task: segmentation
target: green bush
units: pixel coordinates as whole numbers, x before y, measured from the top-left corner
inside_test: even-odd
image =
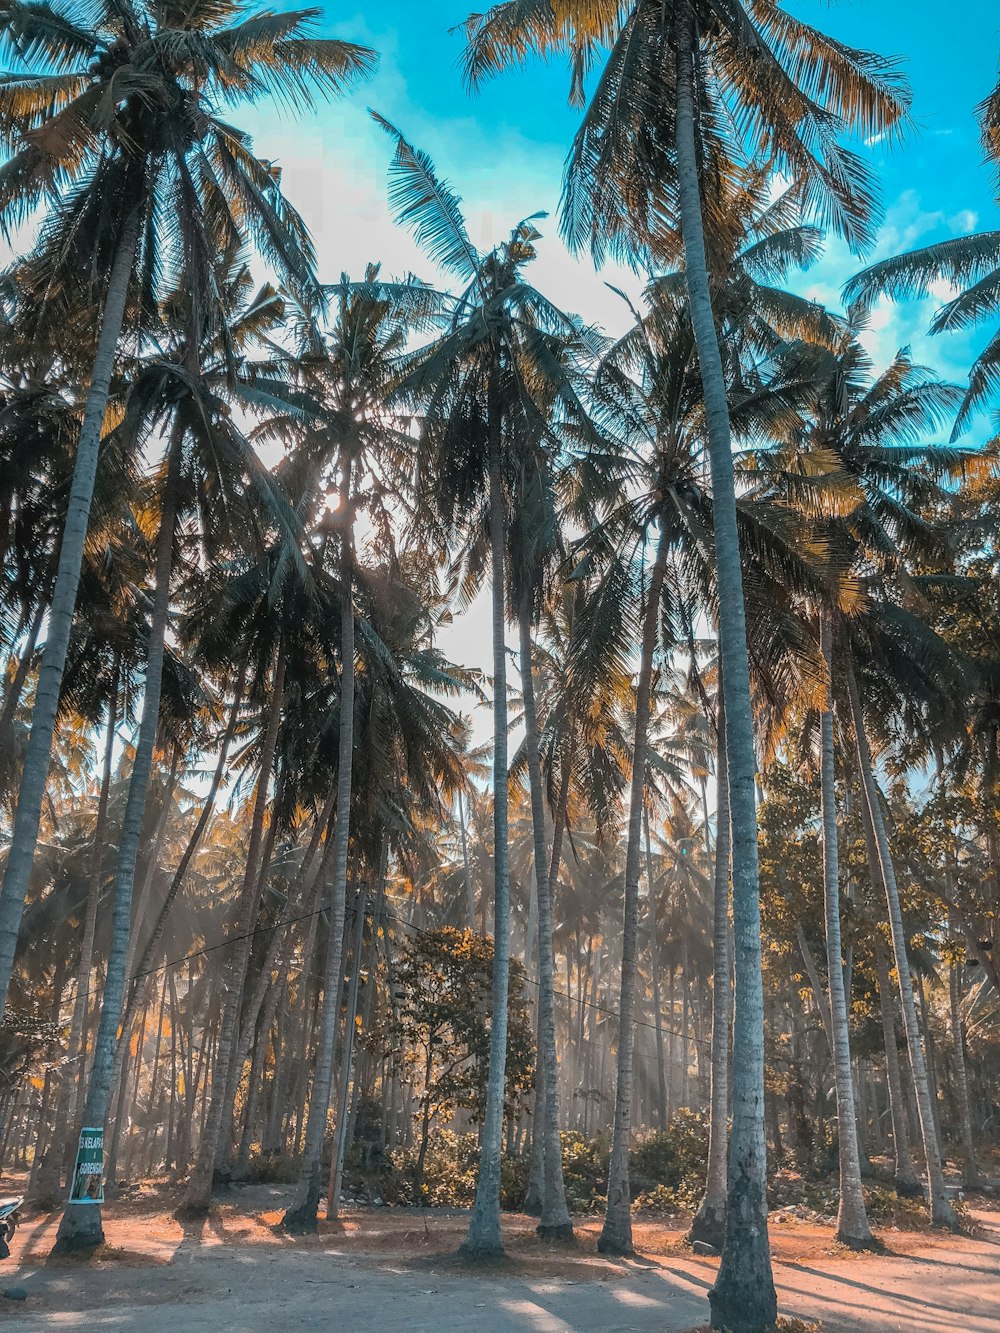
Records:
[[[635,1209],[665,1215],[696,1208],[703,1188],[707,1155],[707,1124],[704,1116],[682,1109],[664,1131],[645,1131],[638,1136],[630,1154],[630,1174]],[[384,1202],[403,1206],[468,1207],[474,1202],[478,1163],[477,1137],[473,1134],[458,1135],[449,1130],[437,1129],[431,1131],[425,1162],[422,1199],[416,1193],[417,1148],[393,1148],[386,1153],[376,1188]],[[568,1206],[576,1214],[600,1213],[605,1207],[610,1144],[605,1136],[589,1139],[574,1130],[561,1133],[565,1188]],[[530,1153],[517,1157],[505,1156],[501,1165],[501,1198],[504,1209],[519,1210],[524,1200],[530,1172]]]
[[[248,1183],[261,1184],[291,1184],[297,1182],[300,1172],[300,1158],[294,1155],[279,1153],[253,1153],[248,1162],[245,1173],[241,1173],[240,1179]]]
[[[567,1203],[571,1212],[590,1213],[602,1210],[605,1205],[609,1156],[609,1144],[602,1138],[586,1139],[577,1131],[563,1131],[561,1135],[563,1166]]]
[[[707,1165],[708,1139],[708,1121],[703,1114],[683,1108],[676,1112],[665,1130],[645,1130],[637,1138],[629,1156],[630,1177],[634,1196],[663,1186],[686,1195],[693,1194],[695,1205],[703,1188]]]
[[[417,1198],[416,1185],[417,1147],[397,1147],[388,1151],[379,1180],[379,1193],[385,1203],[409,1206],[419,1204],[436,1207],[469,1207],[474,1200],[476,1180],[477,1153],[476,1138],[473,1134],[456,1135],[452,1130],[434,1129],[430,1132],[424,1166],[423,1197]]]

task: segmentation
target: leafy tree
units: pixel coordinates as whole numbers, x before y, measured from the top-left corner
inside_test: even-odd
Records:
[[[486,1111],[490,1053],[490,1016],[493,958],[493,940],[470,931],[444,927],[413,935],[402,943],[395,973],[397,1005],[389,1033],[405,1080],[418,1089],[417,1102],[420,1133],[415,1182],[416,1198],[422,1196],[423,1174],[432,1119],[438,1115],[449,1119],[458,1108],[470,1112],[472,1120],[481,1122]],[[531,1087],[534,1070],[534,1043],[524,995],[524,968],[514,959],[509,984],[504,1109],[505,1118],[514,1118]]]

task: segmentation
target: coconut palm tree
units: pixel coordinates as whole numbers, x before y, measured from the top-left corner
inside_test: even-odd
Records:
[[[24,72],[8,73],[0,86],[0,140],[11,155],[0,171],[0,219],[10,228],[42,203],[46,209],[37,245],[22,265],[35,296],[24,317],[32,332],[64,326],[64,337],[92,348],[92,361],[34,705],[32,729],[23,770],[13,839],[0,900],[0,1003],[6,994],[40,818],[55,718],[81,568],[110,383],[127,310],[140,325],[162,290],[186,290],[197,319],[211,306],[213,256],[250,240],[293,288],[317,296],[311,246],[301,220],[283,197],[276,172],[253,153],[247,136],[220,118],[218,108],[274,95],[292,105],[308,106],[314,93],[335,93],[374,65],[369,49],[310,35],[315,11],[248,14],[234,0],[189,6],[127,4],[83,18],[71,8],[11,2],[4,7],[3,49]],[[95,303],[101,310],[96,340],[89,337]]]
[[[414,149],[391,125],[377,117],[396,142],[389,199],[398,220],[412,228],[429,257],[467,285],[452,303],[445,332],[428,347],[415,353],[403,387],[422,415],[423,440],[418,484],[430,500],[442,548],[453,551],[458,533],[468,534],[468,547],[459,563],[466,596],[490,570],[492,592],[494,724],[494,976],[489,1078],[476,1199],[465,1249],[471,1256],[503,1252],[500,1225],[500,1168],[505,1081],[506,1023],[510,960],[506,648],[508,528],[533,450],[552,437],[554,418],[586,425],[586,415],[577,392],[577,378],[565,362],[565,347],[581,339],[577,323],[556,309],[522,277],[540,235],[530,218],[517,225],[507,241],[483,255],[470,242],[457,195],[437,177],[428,155]],[[552,1225],[564,1229],[569,1219],[562,1210]]]
[[[643,675],[652,676],[654,651],[688,648],[698,607],[708,607],[714,616],[719,598],[713,558],[713,500],[706,484],[703,401],[695,338],[686,304],[678,302],[669,280],[650,285],[648,310],[599,363],[594,380],[595,416],[608,433],[608,444],[588,456],[588,500],[601,514],[580,546],[606,570],[592,600],[587,631],[587,682],[604,673],[609,654],[619,667],[641,633],[632,769],[631,819],[626,847],[625,920],[615,1133],[609,1178],[608,1210],[600,1244],[610,1252],[627,1253],[631,1247],[630,1196],[627,1173],[631,1107],[632,1023],[637,957],[638,887],[641,864],[641,823],[649,701],[640,709]],[[790,509],[741,503],[737,518],[747,564],[755,569],[752,621],[760,628],[753,644],[756,677],[767,676],[774,630],[774,611],[768,599],[777,579],[803,587],[812,581],[808,550],[794,550],[803,533]],[[798,419],[796,402],[802,398],[803,380],[797,369],[787,377],[781,365],[758,367],[731,358],[728,370],[734,384],[732,423],[738,435],[750,440]],[[646,609],[641,632],[630,614],[636,604]],[[648,542],[657,552],[646,575],[644,545]]]
[[[877,376],[856,335],[865,322],[861,311],[853,309],[833,347],[812,360],[818,369],[816,401],[808,423],[793,435],[804,475],[827,454],[835,458],[845,481],[832,508],[828,497],[820,502],[825,514],[820,518],[843,576],[839,609],[829,601],[820,611],[820,639],[827,675],[820,715],[826,924],[831,1022],[841,1140],[841,1212],[839,1224],[848,1243],[868,1245],[856,1144],[851,1142],[855,1116],[840,944],[833,727],[835,663],[844,660],[850,687],[844,713],[863,734],[864,720],[851,660],[871,661],[873,643],[885,642],[894,632],[883,618],[902,617],[912,637],[918,624],[906,611],[904,594],[896,611],[887,596],[895,581],[909,580],[909,569],[945,567],[949,558],[943,533],[924,517],[940,496],[941,478],[957,475],[965,462],[961,451],[925,443],[926,434],[941,427],[961,401],[961,391],[913,363],[907,351],[900,351],[882,374]],[[863,795],[875,840],[885,889],[909,1046],[912,1074],[921,1116],[932,1216],[942,1225],[951,1221],[933,1123],[929,1118],[930,1096],[915,1010],[907,1023],[913,999],[894,868],[882,863],[889,850],[881,808],[878,804],[866,734],[857,735]],[[771,457],[792,473],[798,466],[778,450]],[[796,491],[800,503],[808,503],[804,492]]]
[[[665,257],[682,250],[704,394],[712,480],[733,847],[733,900],[736,976],[729,1217],[722,1265],[711,1295],[713,1325],[752,1332],[774,1322],[776,1308],[766,1232],[762,987],[754,777],[755,765],[745,616],[725,374],[712,302],[710,273],[727,254],[712,254],[706,238],[722,231],[732,162],[750,153],[779,167],[830,225],[858,244],[868,241],[875,197],[866,167],[839,143],[842,133],[883,134],[900,122],[906,107],[905,91],[891,62],[834,43],[769,0],[757,5],[706,0],[531,4],[510,0],[468,20],[466,70],[473,83],[531,55],[570,50],[574,64],[573,96],[583,102],[586,74],[603,48],[609,54],[570,154],[563,200],[564,229],[571,241],[601,254],[646,252]]]
[[[990,230],[940,242],[874,263],[853,277],[844,287],[845,300],[870,304],[881,294],[900,301],[932,295],[932,285],[942,281],[958,291],[935,313],[929,330],[933,334],[971,329],[1000,312],[1000,230]],[[977,356],[970,371],[968,386],[953,423],[953,440],[967,429],[973,417],[995,400],[1000,369],[1000,330],[996,331]],[[1000,82],[978,108],[982,142],[987,159],[1000,168]]]
[[[413,330],[432,315],[438,303],[434,293],[417,283],[380,283],[377,267],[370,266],[362,283],[351,284],[345,274],[335,291],[335,317],[320,357],[313,356],[311,370],[321,374],[325,391],[322,425],[308,434],[303,446],[319,476],[334,488],[339,551],[340,685],[336,802],[331,873],[331,923],[316,1067],[297,1193],[281,1222],[286,1230],[297,1233],[317,1231],[321,1192],[321,1156],[329,1108],[340,1007],[343,931],[346,908],[355,718],[355,516],[360,506],[366,506],[377,529],[387,532],[384,497],[390,493],[400,500],[405,494],[410,438],[392,415],[389,401],[398,376],[397,366]]]

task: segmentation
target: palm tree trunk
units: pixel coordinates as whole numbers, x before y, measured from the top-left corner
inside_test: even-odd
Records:
[[[713,965],[713,992],[709,1142],[705,1193],[689,1231],[690,1241],[700,1240],[720,1250],[725,1240],[727,1196],[726,1168],[728,1144],[730,1038],[732,1006],[729,948],[730,852],[731,843],[724,707],[720,695],[718,710],[718,738],[716,768],[717,799],[714,880]]]
[[[286,664],[281,642],[276,647],[276,658],[268,720],[262,745],[261,759],[239,906],[233,941],[233,954],[224,976],[222,1011],[214,1045],[210,1099],[206,1086],[207,1113],[196,1159],[178,1212],[181,1217],[202,1217],[208,1210],[226,1103],[227,1084],[258,904],[258,869],[269,786],[280,726]]]
[[[338,744],[337,798],[332,872],[330,926],[318,1051],[307,1123],[306,1138],[295,1197],[282,1218],[282,1228],[294,1234],[316,1233],[318,1229],[318,1207],[322,1195],[321,1158],[330,1104],[341,995],[348,864],[354,740],[355,663],[355,634],[353,588],[353,549],[349,526],[343,536],[341,570],[341,687]],[[351,460],[346,461],[343,494],[346,513],[351,514]]]
[[[892,1127],[895,1185],[897,1194],[903,1197],[912,1197],[923,1193],[913,1163],[910,1147],[906,1104],[900,1068],[896,1033],[895,1006],[887,957],[880,936],[876,935],[874,949],[879,987],[886,1065],[886,1079],[888,1090]],[[878,870],[877,859],[873,866],[873,872]]]
[[[328,1220],[338,1219],[344,1160],[347,1144],[348,1100],[354,1056],[354,1042],[361,968],[361,960],[367,905],[367,881],[362,881],[356,897],[355,908],[356,916],[350,979],[346,1011],[335,1134],[328,1184],[326,1216]]]
[[[552,1239],[572,1240],[573,1230],[566,1202],[561,1153],[559,1096],[554,987],[553,929],[553,905],[546,850],[542,775],[539,751],[539,736],[533,677],[530,592],[522,595],[519,612],[520,665],[525,732],[525,743],[532,817],[534,872],[537,898],[538,1010],[539,1063],[543,1070],[541,1120],[543,1152],[543,1182],[541,1218],[537,1230],[539,1235]]]
[[[110,795],[119,687],[119,667],[117,660],[113,672],[92,855],[92,866],[84,919],[76,981],[76,990],[67,1047],[67,1062],[61,1072],[52,1147],[33,1187],[32,1200],[42,1206],[55,1208],[61,1200],[60,1173],[67,1174],[73,1165],[72,1145],[78,1134],[83,1092],[86,1085],[86,1054],[84,1038],[90,991],[97,917],[103,873],[105,834]]]
[[[657,1076],[657,1124],[661,1130],[666,1130],[668,1121],[665,1056],[661,1006],[659,945],[655,892],[655,884],[649,822],[648,804],[643,811],[645,849],[650,928],[650,956]]]
[[[470,865],[463,795],[460,789],[457,798],[461,848],[463,863],[463,874],[466,893],[468,921],[469,929],[475,932],[477,923],[472,879]]]
[[[23,687],[33,660],[38,638],[47,608],[45,598],[40,598],[29,628],[27,637],[12,678],[5,694],[3,706],[0,712],[0,754],[10,753],[12,725]]]
[[[957,1221],[947,1198],[941,1160],[938,1150],[925,1058],[921,1043],[907,951],[907,942],[893,863],[875,781],[853,665],[848,654],[846,664],[846,671],[859,765],[868,816],[871,822],[886,899],[913,1084],[917,1102],[921,1133],[927,1168],[927,1189],[932,1225],[957,1229]]]
[[[678,192],[688,292],[703,389],[711,471],[723,695],[725,707],[732,832],[733,900],[735,981],[732,1080],[733,1109],[729,1167],[727,1229],[719,1273],[710,1294],[713,1326],[752,1333],[774,1323],[777,1311],[767,1230],[766,1143],[764,1120],[764,1018],[755,783],[755,759],[745,612],[726,383],[710,294],[696,142],[696,63],[699,59],[692,8],[684,3],[677,10],[676,123]]]
[[[139,237],[140,217],[136,211],[124,220],[110,274],[89,389],[86,397],[52,599],[49,609],[45,643],[37,682],[31,727],[19,789],[15,822],[0,899],[0,1014],[6,1002],[26,892],[32,867],[50,761],[53,734],[81,571],[112,371],[124,319],[128,289]]]
[[[107,1118],[118,1030],[124,1005],[127,963],[132,923],[132,898],[136,861],[140,844],[158,726],[176,518],[181,467],[182,427],[176,426],[172,434],[161,501],[143,707],[132,772],[122,822],[113,897],[112,932],[94,1058],[84,1110],[84,1125],[104,1127]],[[104,1240],[100,1205],[68,1203],[59,1227],[55,1250],[92,1248]]]
[[[968,1084],[966,1068],[960,994],[960,964],[953,961],[949,966],[949,989],[953,1067],[964,1165],[963,1181],[966,1188],[976,1188],[982,1183],[976,1160],[973,1138]]]
[[[282,920],[280,914],[269,939],[262,964],[248,998],[242,1008],[242,1014],[228,1081],[226,1111],[231,1126],[230,1139],[235,1145],[237,1141],[236,1104],[241,1075],[257,1031],[258,1018],[268,992],[278,986],[286,974],[293,955],[298,914],[313,912],[322,863],[313,864],[321,835],[332,814],[335,793],[320,814],[293,893],[286,900],[287,919]],[[258,879],[258,897],[260,897],[273,843],[274,827],[272,823]],[[255,1050],[250,1076],[258,1057]],[[272,975],[277,969],[277,978],[272,987]]]
[[[833,1054],[833,1036],[830,1006],[823,987],[818,965],[801,922],[797,920],[795,930],[796,938],[809,981],[815,1007],[821,1021],[828,1051]],[[778,871],[779,881],[784,889],[786,885],[786,879],[783,870],[779,866]]]
[[[544,1097],[544,1070],[540,1067],[536,1072],[536,1079],[532,1133],[532,1152],[528,1183],[521,1211],[537,1216],[541,1216],[545,1166],[544,1137],[542,1124]],[[558,883],[564,829],[566,824],[572,766],[572,745],[562,758],[560,785],[554,822],[551,855],[549,866],[549,887],[550,901],[554,901],[554,891]],[[569,1013],[566,1043],[566,1051],[570,1050],[572,1017]],[[577,1061],[582,1043],[582,1035],[577,1043]],[[583,1020],[581,1007],[581,1025]]]
[[[639,879],[641,869],[642,819],[644,806],[648,727],[651,708],[651,685],[669,540],[665,528],[660,533],[647,590],[636,697],[629,812],[624,881],[624,907],[614,1123],[608,1181],[608,1196],[605,1219],[598,1243],[599,1252],[623,1255],[632,1253],[631,1204],[628,1155],[630,1147],[635,1027],[635,1001],[638,955]]]
[[[938,1092],[940,1086],[938,1078],[936,1054],[932,1031],[930,1025],[926,986],[923,978],[917,978],[916,990],[918,1003],[918,1016],[921,1028],[927,1068],[928,1083],[931,1099],[931,1106],[935,1130],[935,1138],[939,1157],[944,1160],[943,1140],[941,1131]]]
[[[189,867],[212,815],[220,786],[227,770],[228,755],[241,710],[249,666],[249,655],[244,655],[212,780],[198,819],[175,871],[140,959],[132,971],[130,991],[122,1024],[128,1026],[139,1002],[144,980],[155,964],[158,950],[174,902],[182,886]]]
[[[504,1113],[510,955],[508,786],[505,570],[504,540],[505,528],[501,465],[501,445],[497,379],[499,371],[495,365],[490,376],[488,413],[491,438],[489,477],[489,524],[492,572],[493,708],[494,753],[493,759],[494,833],[494,952],[492,986],[492,1006],[485,1113],[481,1129],[478,1180],[470,1227],[460,1252],[471,1258],[503,1255],[500,1215],[501,1160]]]
[[[820,646],[825,665],[824,704],[821,719],[821,799],[824,899],[831,1038],[837,1108],[840,1198],[837,1222],[837,1240],[854,1248],[872,1247],[873,1238],[867,1217],[861,1179],[857,1121],[851,1061],[850,1039],[841,932],[840,903],[840,879],[833,716],[833,636],[829,614],[824,609],[820,614]]]

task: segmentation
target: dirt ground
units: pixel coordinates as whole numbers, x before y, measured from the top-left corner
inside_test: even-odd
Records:
[[[512,1214],[504,1221],[510,1256],[502,1265],[472,1271],[454,1255],[468,1224],[464,1213],[439,1210],[349,1209],[340,1224],[324,1224],[320,1237],[293,1240],[274,1230],[290,1191],[280,1186],[233,1187],[203,1223],[183,1226],[171,1216],[172,1193],[151,1186],[105,1208],[108,1249],[87,1262],[48,1259],[58,1217],[27,1215],[0,1273],[0,1291],[22,1287],[27,1300],[0,1299],[0,1325],[22,1333],[72,1329],[109,1333],[281,1333],[286,1330],[430,1330],[479,1330],[590,1333],[635,1330],[680,1331],[704,1324],[717,1260],[692,1256],[677,1229],[639,1221],[635,1227],[637,1258],[612,1262],[596,1254],[599,1220],[579,1222],[577,1244],[570,1251],[538,1241],[531,1218]],[[771,1232],[781,1313],[821,1322],[827,1333],[898,1330],[908,1333],[1000,1333],[1000,1209],[974,1203],[969,1212],[970,1234],[954,1237],[927,1232],[885,1230],[886,1255],[854,1255],[837,1248],[830,1228],[792,1218],[773,1221]]]

